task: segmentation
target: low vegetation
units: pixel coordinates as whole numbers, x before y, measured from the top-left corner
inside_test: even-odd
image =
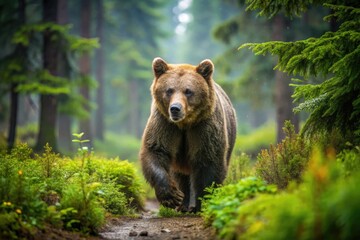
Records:
[[[233,179],[233,184],[226,185],[213,189],[208,189],[209,193],[203,200],[203,206],[202,215],[206,223],[216,229],[218,237],[222,239],[359,239],[360,210],[357,204],[360,200],[360,194],[357,194],[356,188],[360,182],[360,147],[350,145],[337,154],[334,148],[330,147],[313,146],[312,153],[301,136],[294,133],[291,125],[287,123],[284,129],[287,135],[283,142],[275,146],[271,146],[269,150],[264,150],[258,155],[258,159],[252,170],[258,177],[244,177],[240,174],[237,182]]]
[[[125,215],[132,214],[143,207],[143,194],[140,181],[137,176],[136,169],[133,164],[116,158],[110,159],[96,156],[80,145],[86,140],[81,140],[81,135],[77,135],[74,141],[80,144],[79,152],[74,158],[64,157],[54,153],[49,145],[45,145],[43,154],[36,154],[25,144],[20,144],[9,153],[1,152],[0,158],[0,239],[6,239],[27,238],[32,236],[37,230],[43,228],[48,224],[55,228],[66,229],[72,231],[76,231],[86,234],[95,234],[104,222],[106,214]]]

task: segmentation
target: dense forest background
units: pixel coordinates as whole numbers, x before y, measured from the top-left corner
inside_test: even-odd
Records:
[[[226,90],[236,108],[238,124],[238,134],[225,180],[222,185],[205,188],[199,221],[212,228],[219,239],[360,239],[360,193],[358,189],[360,181],[360,2],[356,0],[266,0],[139,0],[135,1],[103,0],[0,0],[0,239],[43,239],[53,233],[64,239],[62,230],[94,235],[100,234],[109,221],[118,224],[123,215],[127,223],[144,209],[145,199],[155,199],[155,194],[139,172],[138,154],[141,136],[150,110],[151,98],[149,88],[153,79],[152,62],[155,57],[161,57],[170,63],[189,63],[195,65],[207,57],[215,63],[214,79]],[[178,212],[160,206],[157,216],[186,216]],[[144,217],[147,234],[155,230],[148,217]],[[163,231],[163,224],[158,233],[170,234],[171,230]],[[188,233],[194,229],[185,220]],[[197,229],[202,224],[193,224]]]
[[[331,11],[319,5],[311,6],[307,12],[291,17],[280,15],[273,18],[260,17],[256,11],[246,11],[245,2],[236,0],[169,0],[123,1],[110,0],[48,1],[33,1],[20,0],[16,1],[0,1],[1,48],[0,57],[0,143],[3,148],[11,147],[17,142],[27,142],[37,150],[42,149],[47,142],[56,150],[65,153],[72,152],[71,133],[85,132],[84,137],[90,140],[90,147],[94,147],[95,151],[114,156],[136,160],[141,135],[149,114],[151,98],[149,88],[153,78],[151,66],[153,58],[160,56],[170,63],[189,63],[195,65],[205,58],[212,59],[215,65],[215,81],[223,86],[232,99],[238,115],[240,150],[255,154],[261,147],[283,140],[282,128],[285,120],[291,120],[297,131],[302,120],[306,119],[307,114],[293,114],[292,87],[289,86],[292,76],[273,69],[276,64],[276,57],[256,57],[250,51],[238,50],[239,45],[248,42],[263,42],[273,40],[293,41],[310,37],[317,37],[337,25],[333,22],[324,22],[323,18]],[[256,136],[256,129],[261,129],[261,136]]]

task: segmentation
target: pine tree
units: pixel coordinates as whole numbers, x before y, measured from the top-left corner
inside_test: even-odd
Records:
[[[347,5],[341,5],[323,4],[330,9],[332,13],[324,19],[329,20],[334,18],[341,22],[337,32],[327,32],[318,38],[309,38],[305,40],[290,42],[275,41],[262,43],[250,43],[241,45],[240,48],[251,48],[256,55],[264,55],[268,53],[278,56],[278,62],[275,68],[293,75],[299,75],[304,78],[296,84],[292,84],[295,88],[293,96],[294,100],[302,103],[294,109],[296,112],[304,110],[310,111],[310,115],[303,129],[303,133],[309,135],[316,133],[328,133],[338,129],[346,139],[355,142],[360,142],[360,36],[360,3],[347,1]],[[293,4],[277,5],[275,0],[266,6],[257,0],[248,0],[248,9],[261,9],[260,15],[273,16],[283,9],[289,15],[298,14],[310,5],[310,1],[300,1]],[[325,81],[317,84],[309,82],[311,77],[325,77]]]

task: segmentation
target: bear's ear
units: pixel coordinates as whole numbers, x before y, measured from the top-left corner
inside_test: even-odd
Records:
[[[158,57],[154,59],[152,65],[154,74],[157,79],[159,77],[169,69],[167,63],[162,59]]]
[[[196,72],[203,76],[207,81],[211,79],[213,71],[214,71],[214,66],[211,60],[207,59],[204,59],[196,68]]]

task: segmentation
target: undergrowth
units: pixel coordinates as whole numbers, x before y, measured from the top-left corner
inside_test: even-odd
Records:
[[[45,145],[43,154],[34,154],[26,144],[20,144],[8,154],[4,152],[0,152],[0,239],[13,239],[32,238],[36,231],[49,224],[57,228],[61,228],[73,231],[79,231],[86,234],[95,234],[104,222],[106,213],[120,215],[132,214],[143,207],[143,192],[134,165],[128,162],[117,158],[111,159],[96,156],[81,145],[85,141],[81,139],[82,135],[75,135],[77,141],[80,145],[78,153],[74,158],[64,157],[54,153],[49,145]]]
[[[259,174],[257,178],[249,177],[238,181],[237,183],[208,189],[209,194],[204,197],[203,202],[202,216],[207,224],[215,228],[219,239],[359,239],[360,219],[360,209],[359,205],[360,195],[357,189],[360,183],[360,147],[347,144],[348,148],[343,150],[337,154],[334,148],[328,147],[314,147],[310,155],[300,136],[296,135],[288,125],[287,138],[280,144],[257,161],[268,161],[268,165],[262,164],[269,175]],[[271,175],[283,174],[281,180],[271,182],[281,187],[281,191],[276,191],[267,177]],[[258,162],[255,166],[256,171],[259,167]]]
[[[228,230],[228,225],[234,220],[239,209],[242,203],[248,199],[254,198],[257,194],[262,193],[274,193],[277,191],[276,186],[268,185],[263,181],[257,178],[253,177],[249,177],[241,180],[235,184],[231,184],[223,186],[224,187],[215,188],[215,186],[210,187],[205,190],[208,194],[205,195],[202,201],[202,210],[201,214],[206,224],[210,225],[216,229],[221,239]]]

